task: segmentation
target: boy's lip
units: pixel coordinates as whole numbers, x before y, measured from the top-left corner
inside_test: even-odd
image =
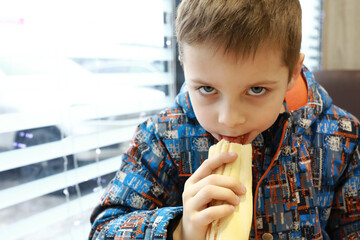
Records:
[[[220,142],[223,138],[224,139],[232,143],[246,144],[245,143],[247,142],[249,135],[249,133],[239,136],[235,137],[229,136],[220,135],[219,133],[219,140]]]

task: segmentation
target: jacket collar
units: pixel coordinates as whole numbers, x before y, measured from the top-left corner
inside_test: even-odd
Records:
[[[189,93],[186,84],[186,82],[185,81],[181,88],[179,93],[176,97],[176,104],[180,106],[185,114],[190,118],[195,118],[195,113],[194,113],[190,99]]]
[[[308,97],[307,104],[297,110],[289,112],[292,126],[296,128],[295,132],[296,132],[300,135],[304,133],[308,129],[309,129],[317,118],[325,111],[331,106],[332,100],[324,88],[319,85],[315,80],[313,74],[304,66],[301,73],[306,81],[308,88]]]

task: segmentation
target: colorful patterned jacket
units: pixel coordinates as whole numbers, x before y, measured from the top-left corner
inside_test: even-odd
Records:
[[[253,168],[254,222],[249,239],[261,239],[264,235],[273,239],[360,239],[360,181],[359,122],[352,115],[333,105],[325,90],[315,82],[311,73],[304,67],[302,73],[308,84],[308,104],[298,110],[280,114],[273,126],[258,136],[253,142]],[[91,220],[93,224],[89,239],[171,239],[171,227],[174,219],[182,214],[182,194],[185,180],[207,159],[209,146],[217,141],[200,126],[194,115],[187,91],[182,91],[177,97],[177,105],[167,109],[138,126],[129,150],[123,157],[121,166],[115,177],[104,192],[101,202],[92,213]]]

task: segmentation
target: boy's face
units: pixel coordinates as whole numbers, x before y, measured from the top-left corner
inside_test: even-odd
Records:
[[[301,69],[302,61],[298,63],[290,80],[288,78],[288,68],[282,63],[280,51],[271,49],[259,48],[254,58],[236,58],[231,53],[225,54],[222,48],[216,51],[208,45],[204,44],[197,45],[183,45],[183,51],[184,57],[183,62],[185,77],[193,108],[196,116],[200,124],[218,140],[225,139],[229,141],[244,144],[251,143],[257,135],[270,127],[276,120],[280,112],[284,111],[283,104],[286,92],[292,87],[299,74]]]

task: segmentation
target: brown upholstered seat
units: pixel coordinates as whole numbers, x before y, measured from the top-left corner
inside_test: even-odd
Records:
[[[320,71],[314,71],[315,80],[323,86],[327,91],[333,100],[334,104],[346,110],[354,115],[360,120],[360,70],[322,70]]]

